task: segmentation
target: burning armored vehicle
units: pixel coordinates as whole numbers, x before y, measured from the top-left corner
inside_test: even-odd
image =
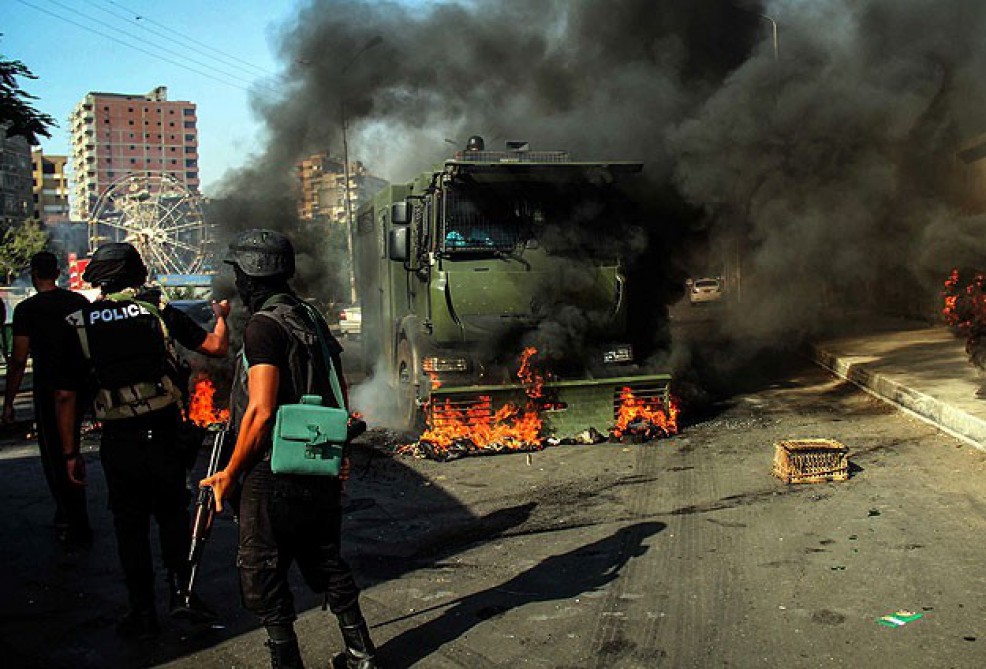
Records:
[[[621,436],[632,422],[646,416],[650,429],[669,433],[675,429],[667,373],[643,373],[626,338],[628,314],[626,272],[619,244],[610,243],[621,234],[618,220],[633,204],[619,188],[621,178],[642,171],[642,164],[629,162],[575,162],[563,151],[532,151],[523,143],[509,143],[506,151],[486,151],[480,137],[473,137],[465,150],[408,183],[390,185],[359,211],[354,238],[357,283],[362,306],[363,328],[362,362],[367,372],[386,375],[394,384],[400,419],[409,429],[426,429],[422,439],[447,444],[458,439],[510,448],[535,445],[549,438],[564,440],[587,434]]]

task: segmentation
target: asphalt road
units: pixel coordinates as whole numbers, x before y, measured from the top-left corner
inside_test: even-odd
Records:
[[[386,667],[823,667],[986,667],[986,632],[981,577],[985,456],[833,378],[794,353],[774,352],[724,357],[720,341],[706,336],[716,311],[702,310],[678,319],[680,338],[691,339],[690,374],[682,375],[689,399],[680,435],[654,443],[553,447],[539,453],[492,456],[441,463],[393,456],[389,451],[401,436],[376,429],[361,440],[347,493],[346,550],[364,587],[363,605]],[[100,537],[88,554],[66,555],[53,541],[40,466],[26,445],[1,444],[0,499],[9,511],[0,521],[0,652],[5,666],[86,667],[268,667],[262,631],[239,607],[233,564],[234,525],[226,516],[218,522],[207,554],[202,593],[222,614],[222,628],[193,631],[169,624],[159,640],[145,645],[123,645],[112,636],[112,621],[124,609],[97,456],[89,454],[92,511]],[[841,483],[788,486],[769,475],[776,440],[808,437],[836,438],[851,448],[852,479]],[[334,623],[311,595],[301,595],[299,629],[308,666],[324,666],[340,642]],[[924,618],[898,628],[881,627],[875,620],[900,608],[920,612]]]

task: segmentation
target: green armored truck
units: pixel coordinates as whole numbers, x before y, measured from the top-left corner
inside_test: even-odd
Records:
[[[567,439],[590,428],[607,435],[629,390],[639,403],[668,407],[670,376],[663,373],[644,373],[627,338],[628,308],[624,249],[624,220],[634,205],[620,187],[621,179],[643,170],[639,162],[573,162],[565,152],[530,150],[526,144],[510,142],[505,151],[487,151],[480,137],[473,137],[465,150],[408,183],[389,185],[358,212],[354,234],[355,273],[362,310],[362,362],[367,373],[384,374],[393,384],[400,421],[410,430],[426,426],[436,406],[457,407],[472,418],[510,403],[531,405],[530,381],[517,378],[520,355],[526,350],[537,349],[533,362],[539,376],[537,404],[543,420],[542,436]]]

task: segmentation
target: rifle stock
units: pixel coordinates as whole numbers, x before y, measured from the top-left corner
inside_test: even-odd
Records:
[[[198,491],[188,559],[190,570],[188,587],[185,591],[186,600],[191,597],[192,592],[205,544],[210,534],[215,514],[215,501],[211,487],[201,486]],[[205,477],[211,476],[217,472],[225,456],[224,449],[228,434],[228,428],[223,428],[216,433]]]

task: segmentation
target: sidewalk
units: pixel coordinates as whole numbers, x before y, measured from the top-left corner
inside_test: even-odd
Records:
[[[986,400],[975,398],[975,392],[985,380],[969,361],[964,349],[965,341],[956,337],[943,326],[929,326],[909,321],[888,321],[874,328],[868,327],[866,333],[817,342],[811,348],[811,357],[816,363],[878,397],[960,439],[981,450],[986,450]]]

